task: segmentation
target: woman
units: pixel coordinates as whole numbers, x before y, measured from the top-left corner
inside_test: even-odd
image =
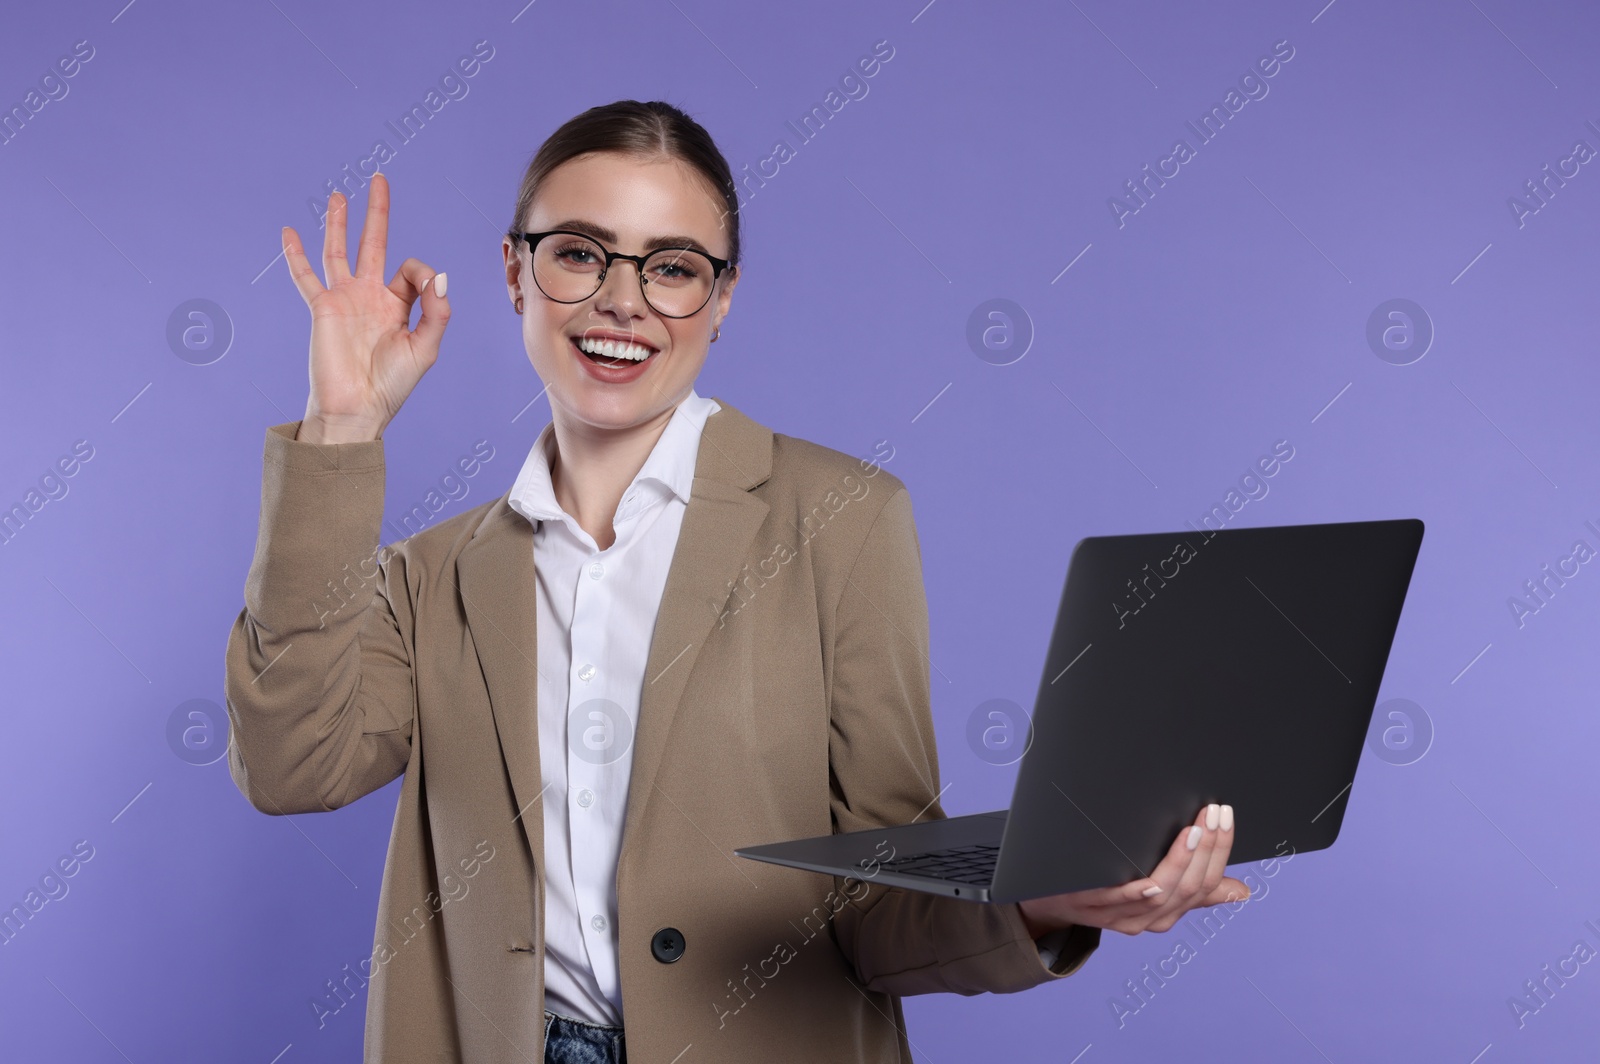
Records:
[[[503,250],[508,295],[553,414],[508,494],[382,550],[383,430],[436,357],[450,315],[447,276],[411,257],[383,284],[389,186],[373,178],[355,271],[345,257],[346,200],[331,197],[320,284],[293,229],[283,230],[288,268],[312,312],[311,387],[304,419],[267,431],[260,538],[227,652],[231,773],[257,809],[276,814],[335,809],[403,775],[372,955],[355,978],[366,990],[368,1060],[727,1061],[909,1061],[899,995],[1015,991],[1076,972],[1109,928],[1128,934],[1170,928],[1188,909],[1249,896],[1243,882],[1222,876],[1233,834],[1228,807],[1203,809],[1148,879],[1009,905],[986,905],[735,860],[733,847],[942,816],[930,709],[926,608],[910,501],[902,482],[873,464],[770,430],[692,386],[730,308],[740,260],[738,198],[725,160],[701,126],[669,104],[622,101],[582,113],[555,132],[529,164]]]

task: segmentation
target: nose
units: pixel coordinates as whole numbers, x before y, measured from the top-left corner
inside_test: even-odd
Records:
[[[629,316],[641,316],[648,305],[644,298],[642,288],[642,277],[639,273],[640,267],[631,261],[618,259],[611,264],[594,296],[597,308],[616,306],[626,311]]]

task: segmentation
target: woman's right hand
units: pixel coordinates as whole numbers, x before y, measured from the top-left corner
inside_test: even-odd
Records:
[[[290,226],[283,229],[284,250],[292,278],[311,312],[310,392],[298,439],[316,443],[352,442],[377,439],[425,372],[434,364],[450,314],[446,278],[415,258],[407,258],[387,285],[381,280],[385,267],[389,194],[387,178],[377,173],[371,181],[355,273],[351,274],[346,249],[347,199],[337,191],[330,196],[323,246],[324,287],[306,257],[297,233]],[[409,329],[410,311],[420,296],[423,310],[415,330]]]

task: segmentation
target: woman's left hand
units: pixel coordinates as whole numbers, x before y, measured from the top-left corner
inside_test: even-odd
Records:
[[[1120,885],[1029,899],[1018,904],[1032,938],[1075,924],[1093,926],[1133,935],[1149,930],[1166,932],[1190,909],[1247,899],[1251,889],[1242,881],[1224,875],[1234,835],[1232,806],[1211,804],[1202,809],[1191,826],[1182,830],[1152,875]]]

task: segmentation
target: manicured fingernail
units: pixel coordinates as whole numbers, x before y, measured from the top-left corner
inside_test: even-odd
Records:
[[[1159,885],[1153,885],[1143,890],[1142,895],[1147,898],[1152,897],[1164,891]]]
[[[436,275],[436,282],[434,286],[436,295],[441,298],[445,298],[447,294],[447,275],[442,272]]]
[[[1226,831],[1231,831],[1233,827],[1233,810],[1231,805],[1225,804],[1221,806],[1220,823],[1221,830]]]
[[[1202,835],[1202,829],[1200,825],[1193,825],[1190,829],[1186,841],[1186,848],[1191,851],[1196,849]]]
[[[1207,806],[1206,811],[1205,825],[1208,830],[1215,830],[1218,828],[1220,812],[1218,804],[1212,803]]]

